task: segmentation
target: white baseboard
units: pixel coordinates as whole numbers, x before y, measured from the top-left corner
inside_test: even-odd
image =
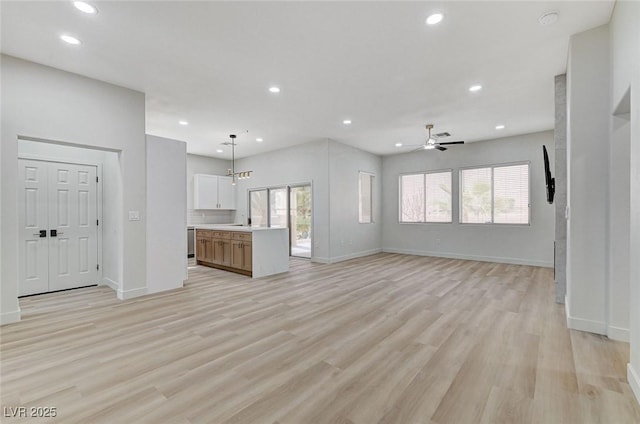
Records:
[[[588,320],[571,316],[570,309],[570,305],[566,296],[565,297],[565,310],[567,323],[567,327],[574,330],[583,331],[608,336],[607,327],[606,323],[597,321]]]
[[[125,300],[141,296],[147,294],[147,287],[142,287],[144,288],[140,288],[129,290],[124,291],[120,289],[117,290],[117,295],[118,299],[123,300]]]
[[[629,343],[630,339],[630,329],[626,328],[617,327],[609,325],[608,328],[607,334],[610,339]]]
[[[372,249],[364,251],[356,252],[345,255],[330,258],[328,263],[335,263],[344,261],[357,258],[368,256],[375,254],[381,253],[383,249],[379,248],[375,248],[377,249]]]
[[[628,381],[636,398],[636,399],[640,404],[640,375],[634,368],[631,363],[628,363],[627,368],[628,373],[627,374]]]
[[[329,258],[323,257],[319,257],[315,256],[311,258],[311,262],[326,264],[336,263],[356,258],[368,256],[382,252],[382,248],[375,248],[377,249],[372,249],[364,251],[356,252],[345,255],[334,257]]]
[[[0,316],[0,325],[10,324],[11,323],[20,321],[21,317],[21,311],[22,310],[18,309],[17,310],[10,312],[1,313]]]
[[[116,282],[110,279],[105,277],[104,279],[103,277],[103,281],[102,285],[104,285],[108,286],[112,289],[117,292],[119,289],[120,285]]]
[[[387,248],[383,248],[382,251],[388,253],[395,253],[412,255],[437,257],[444,258],[490,262],[543,267],[553,268],[553,262],[532,260],[528,259],[520,258],[485,256],[469,255],[447,252],[437,252],[413,250],[407,249]]]
[[[630,331],[629,329],[607,325],[603,322],[582,319],[571,316],[570,307],[567,296],[565,294],[564,307],[565,305],[566,322],[567,328],[582,331],[603,335],[604,335],[613,340],[629,342],[630,338]]]
[[[313,256],[311,259],[311,262],[325,264],[331,263],[330,262],[329,258]]]

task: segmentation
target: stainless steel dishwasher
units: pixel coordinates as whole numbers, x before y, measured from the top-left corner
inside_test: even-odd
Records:
[[[195,236],[195,232],[194,228],[189,228],[188,226],[187,231],[188,252],[188,258],[190,258],[194,257],[194,253],[195,239],[194,234]]]

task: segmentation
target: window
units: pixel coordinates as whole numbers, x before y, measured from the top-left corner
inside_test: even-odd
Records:
[[[360,171],[359,176],[359,223],[373,223],[373,218],[372,216],[373,208],[372,189],[373,185],[374,175]]]
[[[441,172],[434,172],[404,175],[400,176],[400,222],[407,223],[438,222],[450,223],[452,220],[452,199],[451,195],[452,175],[452,171],[443,171]]]
[[[402,175],[400,179],[401,213],[400,211],[401,222],[425,222],[424,174],[415,174],[411,175]]]
[[[460,223],[467,223],[529,224],[529,164],[523,164],[467,169],[460,170]]]

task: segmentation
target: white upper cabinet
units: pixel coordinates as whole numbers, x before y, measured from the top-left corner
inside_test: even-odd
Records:
[[[232,177],[201,174],[194,174],[194,209],[214,209],[229,210],[236,209],[235,200],[235,186],[232,186]]]
[[[236,209],[235,194],[235,187],[232,183],[232,177],[224,176],[218,176],[218,204],[220,209]]]

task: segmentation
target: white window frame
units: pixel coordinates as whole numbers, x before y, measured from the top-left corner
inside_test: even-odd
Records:
[[[365,171],[359,171],[358,174],[358,224],[374,224],[374,188],[375,174]],[[361,218],[362,201],[361,184],[362,176],[365,175],[369,177],[370,189],[370,220],[364,222]]]
[[[459,206],[458,223],[462,225],[475,225],[516,226],[531,226],[532,215],[531,194],[531,161],[519,161],[515,162],[503,163],[487,165],[463,167],[459,168],[458,173],[458,202]],[[494,169],[499,168],[513,166],[517,166],[519,165],[527,165],[528,177],[528,183],[527,187],[528,193],[528,223],[494,223]],[[480,223],[462,222],[463,212],[463,188],[462,186],[463,182],[462,173],[464,170],[477,169],[481,169],[485,168],[491,168],[491,222]]]
[[[399,174],[398,179],[398,224],[416,224],[420,225],[427,224],[452,224],[453,222],[454,211],[453,184],[453,168],[447,168],[445,169],[411,172]],[[426,214],[427,214],[426,205],[426,175],[431,174],[444,173],[449,172],[451,179],[451,221],[427,221]],[[403,193],[402,180],[402,176],[408,176],[410,175],[420,175],[423,177],[424,201],[424,221],[417,222],[409,221],[402,221],[402,197]]]

